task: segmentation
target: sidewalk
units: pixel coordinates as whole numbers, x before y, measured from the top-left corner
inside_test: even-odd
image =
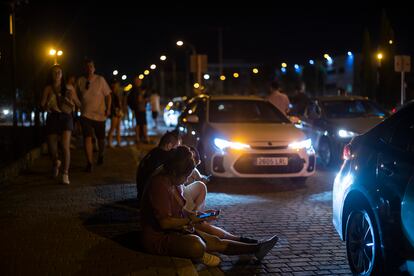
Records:
[[[28,172],[16,178],[0,190],[0,275],[198,275],[197,270],[190,260],[150,255],[143,253],[138,244],[139,214],[136,204],[135,170],[137,161],[151,146],[145,145],[137,149],[135,146],[107,149],[103,166],[95,166],[93,174],[83,172],[85,161],[82,149],[72,151],[71,183],[68,187],[50,178],[50,162],[46,156],[42,156]],[[202,271],[200,275],[213,275],[208,271]]]

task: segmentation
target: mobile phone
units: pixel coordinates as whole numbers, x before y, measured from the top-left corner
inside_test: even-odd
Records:
[[[205,176],[205,179],[208,181],[210,181],[212,176],[211,174],[207,176]]]
[[[217,211],[213,212],[206,213],[196,216],[199,218],[207,218],[213,216],[218,216],[220,212],[218,209]]]

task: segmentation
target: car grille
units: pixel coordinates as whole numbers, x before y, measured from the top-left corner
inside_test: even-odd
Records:
[[[244,154],[235,162],[234,167],[237,172],[243,174],[287,174],[296,173],[300,172],[303,168],[305,161],[296,154]],[[288,157],[288,166],[259,166],[255,165],[255,160],[259,157]]]

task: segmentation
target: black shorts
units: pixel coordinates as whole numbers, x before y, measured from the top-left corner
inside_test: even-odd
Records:
[[[73,119],[72,115],[67,113],[61,112],[52,112],[47,114],[46,127],[46,131],[48,135],[53,134],[59,134],[63,132],[64,131],[72,131],[73,129]]]
[[[104,139],[105,137],[105,121],[97,121],[89,119],[85,117],[81,117],[81,122],[83,135],[85,138],[88,137],[92,137],[94,130],[97,139]]]
[[[144,111],[137,111],[136,113],[135,111],[136,124],[139,125],[147,125],[147,123],[146,112]]]
[[[154,121],[158,116],[159,112],[157,111],[152,111],[152,117]]]

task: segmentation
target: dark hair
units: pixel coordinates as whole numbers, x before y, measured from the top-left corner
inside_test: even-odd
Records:
[[[62,72],[62,76],[60,88],[60,93],[63,93],[66,89],[66,81],[65,77],[63,73],[63,69],[60,65],[56,64],[58,65],[53,65],[49,70],[46,82],[46,86],[52,86],[54,85],[53,76],[53,70],[56,68],[60,69]]]
[[[196,165],[200,164],[201,160],[199,152],[195,147],[191,146],[189,146],[190,150],[192,151],[194,160],[196,164]]]
[[[90,63],[94,64],[94,60],[90,58],[85,57],[87,58],[84,59],[84,63],[85,65]]]
[[[279,87],[279,82],[275,80],[276,81],[272,81],[270,85],[272,90],[278,90],[280,86]]]
[[[186,146],[180,146],[175,149],[171,150],[171,156],[168,160],[164,165],[165,171],[169,174],[171,174],[177,177],[186,176],[186,177],[190,175],[194,169],[196,164],[193,157],[193,154],[190,149]]]
[[[167,131],[161,138],[159,143],[159,147],[165,146],[169,144],[170,143],[176,143],[178,142],[180,138],[179,132],[178,130],[174,130],[172,131]]]

